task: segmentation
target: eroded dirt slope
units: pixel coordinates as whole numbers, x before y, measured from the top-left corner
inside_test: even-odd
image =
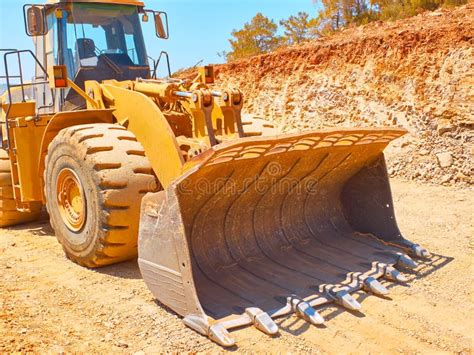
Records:
[[[247,111],[275,121],[286,131],[337,126],[403,126],[409,131],[409,135],[393,145],[389,155],[390,174],[417,180],[448,184],[473,184],[474,90],[474,3],[454,9],[430,12],[408,19],[386,24],[377,22],[353,29],[348,29],[331,37],[320,39],[299,47],[294,47],[218,67],[219,85],[238,87],[246,94]]]
[[[245,328],[231,333],[238,343],[237,351],[244,353],[266,352],[323,353],[437,353],[443,352],[470,354],[473,349],[474,314],[472,292],[473,279],[472,266],[473,255],[472,190],[451,187],[431,186],[397,180],[393,182],[396,209],[401,229],[409,239],[421,243],[436,255],[431,262],[420,267],[417,274],[408,275],[411,281],[405,285],[386,283],[390,290],[389,298],[385,299],[361,293],[355,295],[362,304],[362,313],[350,313],[338,306],[332,305],[320,311],[327,321],[324,327],[309,326],[294,315],[277,320],[281,330],[281,335],[272,339],[254,328]],[[192,352],[223,352],[222,348],[184,326],[176,315],[156,303],[141,278],[136,261],[119,264],[95,271],[80,267],[66,258],[48,223],[44,222],[8,229],[0,230],[0,353],[23,352],[135,353]]]

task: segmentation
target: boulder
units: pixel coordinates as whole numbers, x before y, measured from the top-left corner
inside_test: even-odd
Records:
[[[445,168],[450,167],[453,163],[453,158],[451,153],[449,152],[442,152],[436,154],[438,161],[440,167]]]

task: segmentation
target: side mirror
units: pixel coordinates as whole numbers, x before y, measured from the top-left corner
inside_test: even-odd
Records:
[[[44,9],[43,7],[33,5],[26,8],[24,14],[25,20],[25,24],[27,35],[32,37],[46,35],[47,31],[46,19]]]
[[[157,37],[161,39],[168,39],[169,37],[168,18],[166,13],[164,12],[155,12],[154,14],[155,24],[155,28]]]

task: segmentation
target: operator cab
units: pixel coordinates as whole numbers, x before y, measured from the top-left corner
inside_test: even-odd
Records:
[[[151,77],[151,72],[142,31],[141,22],[148,22],[148,13],[152,13],[155,19],[155,27],[157,36],[164,39],[168,38],[167,14],[144,9],[143,4],[135,0],[119,1],[73,1],[53,0],[53,2],[42,6],[35,5],[25,8],[25,16],[27,33],[35,38],[36,55],[42,63],[45,68],[54,65],[62,65],[66,66],[69,78],[77,85],[84,90],[86,80],[104,81],[114,79],[120,81]],[[69,89],[64,89],[56,100],[56,109],[65,110],[75,110],[85,108],[85,101],[76,91]]]
[[[99,81],[111,79],[122,80],[134,80],[138,77],[146,78],[150,76],[150,72],[137,6],[110,4],[82,3],[66,3],[46,15],[56,31],[55,38],[55,63],[66,65],[69,75],[77,85],[83,88],[85,80],[95,80]],[[65,110],[84,105],[84,99],[73,90],[69,90],[65,97]]]

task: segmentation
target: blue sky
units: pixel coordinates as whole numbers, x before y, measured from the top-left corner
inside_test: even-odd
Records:
[[[278,22],[281,18],[286,18],[300,11],[305,11],[315,16],[317,12],[317,6],[313,4],[312,0],[182,0],[145,0],[148,9],[168,11],[170,26],[170,39],[166,41],[157,39],[154,34],[152,21],[144,25],[144,32],[149,56],[156,58],[162,49],[168,51],[171,58],[171,66],[173,71],[180,68],[192,66],[202,59],[206,63],[219,63],[224,60],[216,54],[230,48],[228,41],[232,29],[239,29],[259,11]],[[22,12],[23,0],[0,0],[0,48],[32,49],[31,39],[25,35]],[[47,0],[24,0],[29,3],[43,3]]]

